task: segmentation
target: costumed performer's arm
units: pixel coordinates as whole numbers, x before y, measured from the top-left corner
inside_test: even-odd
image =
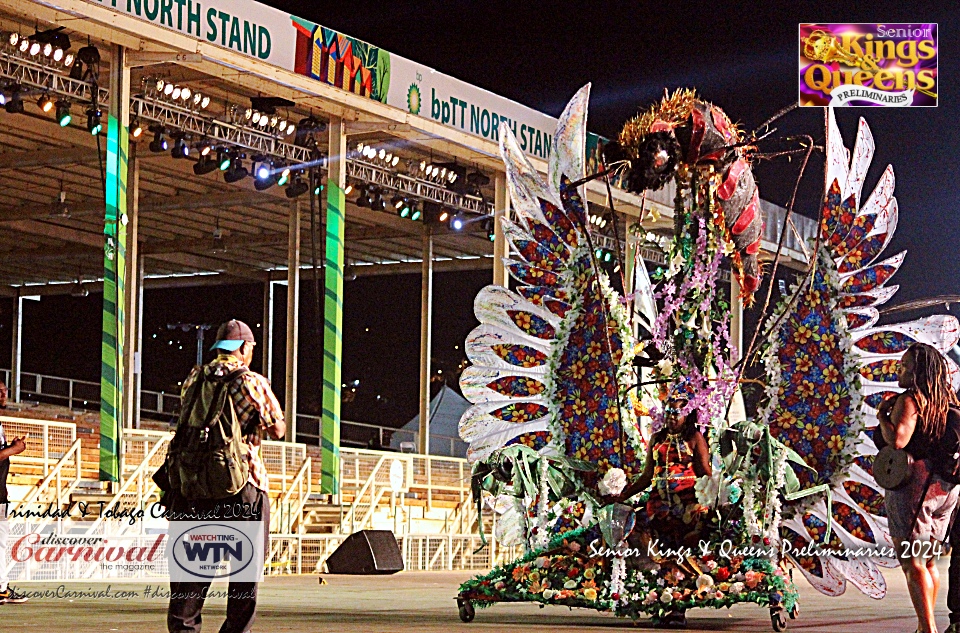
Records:
[[[626,487],[618,497],[621,500],[625,500],[645,490],[650,486],[653,476],[653,444],[651,438],[651,442],[648,446],[643,470],[639,477],[629,484]]]
[[[692,439],[694,455],[693,466],[694,473],[699,477],[712,475],[712,468],[710,462],[710,452],[703,434],[698,430]]]

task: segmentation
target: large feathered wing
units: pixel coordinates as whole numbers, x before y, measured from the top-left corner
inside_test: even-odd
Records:
[[[501,128],[501,149],[514,216],[501,222],[510,246],[510,256],[505,261],[517,291],[493,285],[481,290],[475,301],[475,313],[480,325],[467,337],[467,356],[472,364],[463,372],[460,383],[464,396],[475,405],[464,414],[460,424],[460,436],[469,443],[468,460],[482,460],[498,449],[516,443],[593,463],[597,471],[583,475],[589,488],[611,467],[622,467],[630,476],[636,469],[636,420],[631,409],[617,405],[631,377],[624,350],[633,350],[624,307],[616,299],[603,272],[594,265],[588,236],[586,207],[582,192],[571,184],[583,177],[588,85],[575,95],[559,120],[550,157],[548,180],[544,181],[523,154],[509,128]]]
[[[913,341],[925,342],[944,352],[957,343],[960,332],[956,318],[942,314],[910,322],[878,326],[878,307],[890,299],[898,287],[886,285],[904,260],[905,252],[880,260],[896,229],[898,214],[892,167],[887,167],[869,198],[861,205],[862,186],[873,156],[874,141],[866,122],[861,119],[852,155],[845,148],[831,108],[827,110],[826,187],[816,264],[808,281],[801,281],[792,291],[801,295],[794,301],[788,299],[775,318],[788,310],[774,334],[765,358],[769,401],[764,413],[773,435],[802,456],[811,469],[799,469],[796,474],[807,488],[820,485],[831,488],[829,515],[826,495],[813,496],[786,508],[781,537],[795,550],[810,544],[832,545],[835,550],[892,547],[883,505],[883,490],[872,477],[872,462],[877,451],[871,438],[877,427],[876,405],[896,383],[897,364],[901,355]],[[837,555],[805,556],[791,556],[814,587],[829,595],[839,595],[849,582],[871,597],[882,598],[887,589],[876,565],[893,566],[895,561]],[[954,363],[947,359],[956,381],[958,375]],[[826,540],[828,522],[833,534]]]

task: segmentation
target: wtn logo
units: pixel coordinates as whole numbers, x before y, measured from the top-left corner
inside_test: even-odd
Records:
[[[190,522],[170,522],[170,545],[168,549],[168,565],[172,582],[187,582],[225,578],[242,582],[257,582],[261,578],[265,559],[263,525],[259,522],[232,522],[212,523]]]
[[[243,560],[243,542],[237,542],[233,547],[227,543],[213,543],[181,542],[184,548],[185,554],[189,562],[195,562],[199,559],[200,561],[218,563],[222,561],[230,561],[231,557],[236,560]],[[212,561],[209,557],[212,552]]]

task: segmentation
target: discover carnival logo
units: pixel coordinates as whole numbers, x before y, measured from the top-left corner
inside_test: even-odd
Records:
[[[167,552],[170,577],[172,582],[205,581],[228,578],[232,581],[255,582],[262,580],[264,561],[264,536],[261,522],[170,522],[170,539]]]
[[[800,63],[799,68],[799,105],[804,106],[881,106],[894,107],[919,106],[936,107],[938,102],[938,25],[934,23],[917,24],[799,24]]]

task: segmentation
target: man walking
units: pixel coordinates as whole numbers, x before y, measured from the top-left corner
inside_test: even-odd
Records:
[[[229,508],[244,507],[253,510],[246,519],[262,521],[265,546],[264,551],[269,552],[269,506],[267,473],[260,452],[260,441],[263,433],[274,439],[281,439],[286,432],[282,410],[265,377],[249,370],[255,344],[252,330],[243,321],[231,320],[219,327],[216,341],[211,348],[219,353],[208,365],[194,367],[182,386],[182,411],[177,433],[186,435],[184,416],[190,416],[189,408],[196,404],[196,391],[206,382],[222,381],[228,396],[226,402],[232,407],[244,436],[244,458],[247,474],[246,482],[238,492],[221,499],[191,499],[174,490],[170,505],[171,514],[201,515],[212,512],[219,516],[230,516]],[[199,633],[201,625],[201,612],[210,583],[209,581],[171,582],[171,594],[167,620],[169,633]],[[252,627],[255,618],[258,582],[230,582],[229,587],[226,619],[219,633],[247,633]],[[216,513],[220,507],[226,511]]]

